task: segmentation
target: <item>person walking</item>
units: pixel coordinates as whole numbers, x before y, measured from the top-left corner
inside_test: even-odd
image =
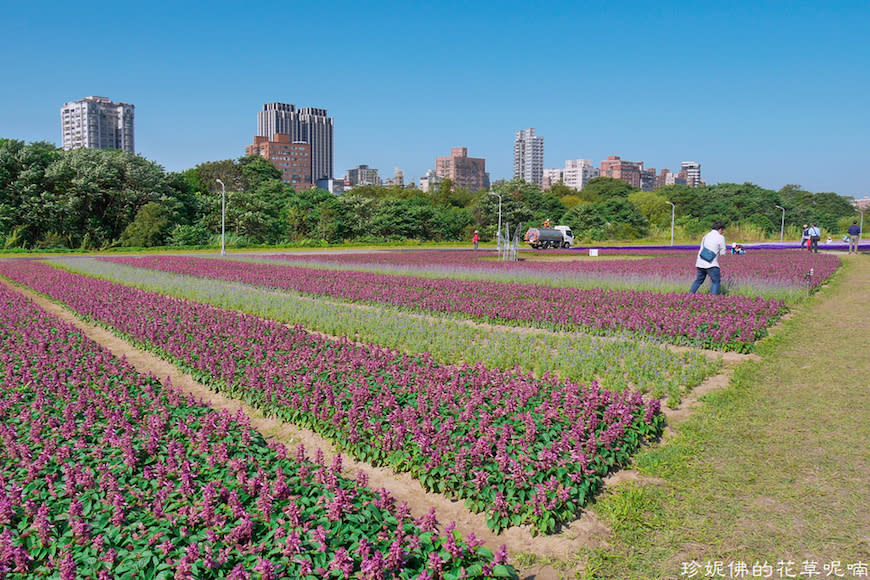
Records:
[[[478,230],[474,230],[472,240],[474,247],[474,251],[478,250],[479,242],[479,237]]]
[[[708,275],[711,280],[711,294],[719,295],[721,275],[720,267],[718,261],[718,256],[726,254],[727,248],[723,233],[725,228],[722,222],[717,221],[709,232],[702,238],[696,261],[696,278],[690,289],[690,293],[695,294],[705,280]]]
[[[816,223],[812,223],[812,224],[808,231],[810,238],[810,251],[814,253],[818,253],[818,245],[821,238],[821,233],[819,228]]]
[[[858,254],[858,242],[861,231],[860,227],[858,224],[857,220],[854,220],[852,225],[848,227],[849,243],[849,254]]]
[[[809,237],[810,239],[809,232],[809,225],[804,223],[802,230],[801,245],[801,249],[805,248],[809,250],[810,248]]]

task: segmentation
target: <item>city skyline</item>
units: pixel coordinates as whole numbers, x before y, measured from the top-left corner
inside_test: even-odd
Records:
[[[862,72],[870,62],[870,43],[863,32],[870,23],[870,5],[849,0],[832,5],[780,3],[709,3],[689,9],[682,3],[627,2],[613,7],[560,2],[535,7],[509,0],[495,8],[462,5],[464,10],[431,11],[415,4],[330,2],[298,6],[267,2],[256,6],[157,2],[149,13],[99,1],[93,7],[107,15],[114,25],[62,7],[16,3],[5,8],[0,30],[6,41],[0,49],[6,68],[0,88],[0,137],[60,144],[59,107],[89,94],[136,105],[136,152],[174,172],[202,162],[240,157],[256,132],[251,113],[271,101],[323,108],[336,120],[334,169],[338,175],[357,165],[404,169],[405,182],[418,182],[438,156],[460,145],[486,161],[492,180],[511,178],[513,136],[519,127],[533,127],[546,138],[545,168],[560,167],[569,159],[603,160],[612,154],[674,171],[688,158],[703,163],[706,183],[749,181],[774,190],[793,183],[815,192],[830,191],[862,199],[870,187],[859,173],[838,168],[860,166],[870,157],[870,114],[864,104],[870,81]],[[263,36],[262,21],[300,20],[291,40]],[[100,53],[100,59],[67,59],[70,50]],[[517,31],[536,39],[533,43],[518,42]],[[576,74],[566,74],[576,59],[583,63]],[[262,58],[263,47],[281,49]]]

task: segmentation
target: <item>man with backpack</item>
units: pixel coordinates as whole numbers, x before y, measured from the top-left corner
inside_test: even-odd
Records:
[[[717,221],[713,226],[712,230],[702,238],[701,245],[696,258],[696,278],[690,289],[690,293],[695,294],[708,275],[711,280],[711,294],[719,295],[721,277],[718,256],[726,254],[727,248],[724,236],[724,223]]]

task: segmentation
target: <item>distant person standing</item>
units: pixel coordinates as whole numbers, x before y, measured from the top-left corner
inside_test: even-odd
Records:
[[[801,244],[801,248],[802,250],[805,246],[809,251],[810,247],[809,238],[810,238],[809,233],[809,225],[804,223],[802,231]]]
[[[479,242],[479,237],[478,230],[474,230],[472,240],[474,247],[474,251],[478,250]]]
[[[810,237],[810,251],[814,253],[818,253],[818,245],[821,238],[821,233],[819,228],[816,223],[812,223],[811,227],[810,227],[808,232]]]
[[[723,222],[715,222],[711,231],[702,238],[696,261],[696,278],[690,289],[690,293],[695,294],[705,280],[708,275],[711,280],[711,294],[719,295],[721,274],[717,256],[726,254],[727,247],[723,233],[725,228]]]
[[[858,254],[858,242],[861,231],[860,227],[858,224],[857,220],[854,220],[852,225],[848,227],[849,243],[849,254]]]

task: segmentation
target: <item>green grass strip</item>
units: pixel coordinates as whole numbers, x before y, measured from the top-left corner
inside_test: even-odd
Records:
[[[857,313],[866,313],[870,297],[870,260],[858,255],[846,261],[832,283],[759,347],[760,361],[741,364],[728,389],[703,396],[704,406],[681,426],[673,440],[639,455],[635,464],[642,473],[657,479],[621,485],[601,497],[592,509],[613,528],[609,549],[586,551],[576,556],[586,562],[585,578],[688,578],[696,563],[701,566],[697,578],[721,564],[725,577],[752,577],[753,565],[764,575],[769,564],[773,577],[858,577],[870,567],[870,450],[870,381],[867,354],[870,350],[870,336]],[[731,576],[745,564],[749,574]]]

